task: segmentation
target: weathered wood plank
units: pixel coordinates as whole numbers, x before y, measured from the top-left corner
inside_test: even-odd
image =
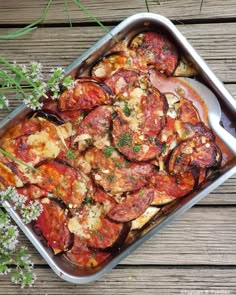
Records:
[[[0,44],[1,54],[10,61],[16,61],[19,63],[26,63],[35,60],[42,62],[47,73],[51,68],[59,65],[65,67],[103,36],[104,32],[101,28],[95,27],[76,27],[72,28],[42,28],[34,31],[20,38],[8,40],[2,40]],[[190,25],[177,25],[178,29],[185,35],[190,42],[206,61],[219,78],[225,82],[236,82],[236,39],[234,38],[236,34],[236,27],[234,23],[222,23],[217,26],[214,24]],[[6,34],[14,29],[0,29],[0,34]]]
[[[236,207],[194,207],[173,222],[167,227],[157,234],[144,244],[120,264],[141,265],[218,265],[236,265],[236,237],[235,233],[236,215]],[[22,234],[21,236],[21,243],[27,245],[32,256],[34,263],[41,264],[45,264],[36,251]]]
[[[100,294],[109,295],[114,294],[119,295],[134,294],[141,295],[145,294],[152,295],[160,294],[164,295],[179,294],[192,294],[196,295],[207,294],[236,294],[236,268],[206,268],[198,267],[194,268],[157,267],[127,268],[121,267],[113,270],[102,278],[95,282],[84,285],[76,285],[63,281],[48,269],[36,269],[36,274],[38,278],[35,285],[30,289],[21,289],[9,283],[9,277],[0,276],[0,294],[4,295],[9,294],[19,294],[56,295],[62,294],[85,295],[95,295]]]
[[[200,14],[200,0],[148,0],[150,12],[161,14],[173,20],[196,20],[232,18],[236,16],[236,4],[234,0],[227,0],[223,1],[219,0],[205,0]],[[128,1],[124,0],[116,1],[108,0],[104,1],[86,0],[79,1],[93,14],[102,21],[120,21],[133,14],[147,11],[144,0],[132,0]],[[21,1],[13,0],[1,1],[0,6],[0,24],[30,23],[40,17],[45,6],[48,0],[35,1],[33,0],[23,0]],[[54,0],[46,18],[44,23],[68,23],[67,15],[63,0]],[[79,9],[73,2],[72,0],[67,1],[70,13],[70,17],[73,23],[81,23],[91,21],[84,12]]]

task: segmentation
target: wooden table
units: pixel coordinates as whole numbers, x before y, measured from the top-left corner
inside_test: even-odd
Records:
[[[9,278],[0,275],[0,294],[115,294],[236,294],[236,177],[233,177],[199,203],[132,254],[113,270],[98,281],[87,285],[75,285],[63,281],[57,277],[22,234],[21,243],[28,246],[35,265],[35,271],[39,279],[32,289],[22,289],[10,283]],[[205,0],[200,14],[199,12],[200,0],[165,0],[161,1],[149,0],[150,12],[159,13],[171,19],[208,63],[232,94],[236,96],[236,0]],[[43,63],[46,71],[55,66],[66,66],[104,35],[104,31],[93,22],[70,1],[68,3],[73,28],[69,27],[63,0],[55,0],[52,5],[44,22],[38,29],[20,38],[0,42],[0,54],[9,60],[24,63],[35,60]],[[25,0],[1,0],[0,5],[0,34],[4,34],[33,21],[40,16],[47,1]],[[106,25],[110,28],[132,14],[146,11],[145,1],[139,0],[102,1],[88,0],[82,0],[83,4]],[[1,111],[0,117],[3,118],[6,113]],[[13,106],[18,103],[13,100]]]

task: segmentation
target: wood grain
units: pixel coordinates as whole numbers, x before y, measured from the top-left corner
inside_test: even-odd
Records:
[[[191,20],[192,21],[218,19],[218,20],[236,17],[236,2],[233,0],[211,0],[205,1],[200,13],[200,0],[188,0],[184,1],[174,0],[148,0],[150,12],[160,14],[177,21]],[[147,12],[144,0],[132,0],[128,1],[124,0],[117,1],[107,0],[103,1],[87,0],[81,0],[80,2],[94,15],[102,21],[104,22],[111,21],[120,21],[127,17],[136,13]],[[40,17],[45,6],[48,1],[46,0],[37,1],[33,0],[24,0],[18,1],[16,0],[0,1],[0,12],[1,16],[0,20],[0,24],[21,24],[30,23]],[[60,23],[68,24],[68,20],[66,11],[63,0],[54,0],[45,20],[43,24]],[[91,22],[87,15],[74,4],[72,0],[67,1],[70,13],[70,17],[73,23],[78,23]]]
[[[52,68],[59,65],[64,67],[68,65],[90,47],[104,35],[104,31],[100,28],[94,27],[77,27],[75,28],[42,28],[34,31],[26,35],[16,39],[6,40],[2,40],[0,44],[1,54],[10,61],[16,61],[19,63],[26,63],[35,60],[43,63],[46,73]],[[207,62],[212,69],[221,80],[228,83],[236,82],[236,27],[234,23],[222,23],[215,27],[215,24],[183,25],[176,26],[184,35],[199,53]],[[0,29],[0,34],[6,34],[14,29]]]
[[[236,278],[235,280],[236,270],[234,267],[228,268],[220,267],[222,268],[212,267],[207,268],[197,267],[166,267],[153,266],[140,268],[132,267],[119,267],[113,270],[102,278],[95,282],[83,285],[76,285],[63,281],[48,269],[36,269],[36,273],[38,278],[34,287],[30,289],[20,289],[13,285],[9,284],[7,278],[0,276],[0,294],[5,295],[17,294],[22,295],[30,294],[45,295],[60,295],[65,294],[70,295],[96,295],[100,294],[109,295],[114,295],[135,294],[140,295],[144,294],[155,295],[159,294],[164,295],[173,295],[171,294],[186,295],[219,294],[221,295],[236,294]]]
[[[236,207],[203,207],[198,206],[191,209],[174,221],[160,232],[155,235],[127,258],[120,263],[123,265],[208,265],[236,265],[236,238],[235,234],[236,214]],[[34,263],[39,264],[45,264],[45,262],[22,234],[21,239],[22,244],[27,245],[32,256]]]

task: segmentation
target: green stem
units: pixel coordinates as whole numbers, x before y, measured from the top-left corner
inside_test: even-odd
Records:
[[[1,148],[0,149],[0,153],[1,153],[7,157],[22,165],[23,165],[35,172],[43,172],[39,170],[30,165],[29,165],[23,161],[15,157]]]
[[[148,0],[145,0],[146,8],[148,12],[150,12],[149,7]]]
[[[0,69],[0,73],[2,73],[6,78],[7,76],[7,78],[11,83],[15,84],[16,87],[21,94],[22,92],[22,94],[25,98],[26,96],[23,90],[22,89],[21,85],[15,80],[6,72]],[[0,58],[1,60],[1,55]]]
[[[113,39],[117,42],[120,41],[114,36],[113,36],[109,30],[94,16],[77,0],[73,0],[73,1],[87,16],[95,21],[106,33],[110,34]]]
[[[37,28],[35,26],[42,22],[45,18],[53,0],[49,0],[49,1],[44,11],[43,12],[42,16],[34,22],[29,25],[14,32],[6,35],[0,35],[0,39],[6,39],[15,38],[23,35],[28,33],[33,30]]]
[[[11,69],[11,71],[18,75],[30,85],[34,88],[37,88],[37,85],[36,85],[29,79],[23,74],[21,73],[23,72],[18,71],[15,67],[4,58],[1,55],[0,57],[0,61],[4,64],[9,68]],[[15,83],[16,85],[16,82]]]
[[[67,17],[71,28],[72,28],[72,24],[70,15],[68,7],[67,0],[64,0],[64,4],[66,11]]]
[[[201,13],[204,0],[201,0],[199,13]]]

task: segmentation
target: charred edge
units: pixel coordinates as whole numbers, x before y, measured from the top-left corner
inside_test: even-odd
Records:
[[[65,121],[58,115],[52,111],[48,110],[39,110],[35,112],[35,117],[40,117],[46,119],[51,122],[56,124],[57,125],[61,125],[65,123]]]

